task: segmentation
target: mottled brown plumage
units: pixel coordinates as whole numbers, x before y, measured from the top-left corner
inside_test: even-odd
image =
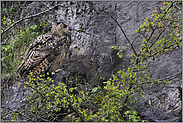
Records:
[[[17,70],[17,74],[21,77],[25,77],[29,74],[29,70],[30,71],[37,74],[44,74],[47,70],[50,72],[55,72],[63,61],[65,57],[66,50],[70,47],[71,41],[71,28],[69,28],[66,24],[61,22],[56,22],[58,23],[54,24],[50,32],[39,36],[30,44],[28,49],[24,56],[24,59],[22,63],[18,68]]]

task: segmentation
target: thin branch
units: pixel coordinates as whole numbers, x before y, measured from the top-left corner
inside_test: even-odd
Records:
[[[140,34],[148,41],[147,37],[145,36],[145,32],[143,35],[140,31],[139,34]]]
[[[170,78],[178,76],[182,74],[182,71],[173,75],[171,75],[162,79],[158,80],[161,81],[163,81],[168,79],[172,79]]]
[[[172,23],[172,22],[168,24],[160,33],[154,42],[150,45],[149,49],[153,46],[155,42],[159,39],[162,34]]]
[[[53,9],[58,6],[62,6],[59,4],[55,5],[55,6],[44,11],[33,15],[31,15],[27,17],[22,18],[19,20],[13,23],[11,26],[4,30],[3,31],[1,34],[2,35],[10,29],[15,25],[26,19],[27,19],[38,16],[47,12]]]
[[[134,39],[131,44],[133,44],[135,41],[139,36],[138,34]]]
[[[149,49],[153,46],[155,42],[159,39],[161,35],[165,30],[165,29],[172,23],[168,24],[168,26],[161,32],[160,33],[156,40],[152,43]],[[157,25],[154,30],[152,27],[153,32],[152,30],[152,32],[147,41],[149,41],[157,28]],[[124,104],[126,104],[128,100],[129,96],[128,94],[125,99]],[[139,55],[140,57],[140,53],[137,55],[135,56],[137,56],[135,62],[136,60],[135,66],[138,62],[137,63],[138,59]],[[129,91],[131,89],[133,84],[131,82],[130,84],[130,85],[128,89]],[[117,22],[112,16],[113,15],[110,15],[116,22],[118,25],[119,26],[120,26]],[[172,3],[171,6],[167,9],[170,9],[172,7]],[[121,109],[124,110],[126,106],[125,106]],[[132,72],[134,72],[134,68],[133,67]],[[163,17],[167,14],[165,13]],[[120,28],[122,29],[121,26]],[[131,81],[132,77],[130,80]],[[109,14],[109,13],[108,12],[108,14]],[[162,20],[162,19],[161,18],[161,20]],[[128,41],[129,41],[129,40],[128,39]],[[132,47],[132,49],[133,49],[133,48]],[[144,49],[144,48],[143,47],[143,49]]]
[[[16,111],[8,107],[5,107],[1,106],[1,108],[9,109],[10,110],[14,112],[19,114],[19,115],[23,116],[28,119],[32,121],[35,121],[33,119],[25,115],[24,115],[18,111]]]
[[[23,84],[34,90],[38,93],[45,99],[47,100],[47,98],[40,92],[36,89],[32,88],[33,87],[29,85],[24,82],[23,83]]]
[[[118,22],[109,12],[105,11],[103,12],[105,12],[110,16],[111,16],[112,19],[115,20],[115,21],[121,30],[124,35],[126,39],[130,45],[136,56],[137,56],[137,54],[134,47],[131,43],[124,31]]]
[[[149,41],[157,28],[158,28],[157,24],[156,26],[153,30],[153,28],[150,24],[150,26],[152,29],[152,31],[148,39],[147,40],[148,43]],[[154,46],[153,45],[159,38],[166,28],[165,28],[158,37],[155,41],[155,42],[152,43],[150,47]],[[169,11],[165,12],[162,18],[161,17],[161,22],[162,20],[168,12]],[[172,3],[167,10],[169,10],[173,5],[173,3]],[[144,48],[143,46],[142,51]],[[137,55],[140,56],[140,54]],[[168,26],[169,26],[169,25],[168,24]],[[142,34],[141,33],[141,35],[142,35]]]
[[[54,119],[51,121],[59,120],[56,118],[59,118],[59,114],[61,116],[68,114],[66,113],[60,113],[55,116],[56,117],[50,116]],[[60,120],[60,122],[61,122],[61,121]]]
[[[81,118],[81,122],[85,122],[84,117],[77,109],[78,108],[75,108],[71,105],[70,105],[72,110]]]
[[[168,79],[169,80],[174,80],[170,78],[176,77],[182,74],[182,71],[173,75],[171,75],[162,79],[159,79],[160,82],[161,80],[161,82]],[[151,82],[144,82],[146,83],[142,83],[139,85],[149,84],[153,83]],[[156,79],[155,84],[159,84]]]
[[[6,42],[13,36],[9,37],[8,37],[5,42],[2,42],[1,45],[6,45]]]

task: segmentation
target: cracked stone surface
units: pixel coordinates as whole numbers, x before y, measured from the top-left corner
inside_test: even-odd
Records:
[[[68,55],[68,61],[62,69],[66,71],[67,69],[72,70],[73,75],[78,74],[91,84],[98,85],[97,77],[102,77],[109,79],[113,73],[117,71],[131,66],[129,53],[133,53],[130,47],[124,36],[121,32],[119,28],[115,23],[113,19],[109,17],[106,13],[98,13],[94,10],[100,8],[104,6],[111,6],[108,10],[119,22],[122,27],[130,40],[133,40],[136,35],[135,31],[144,21],[146,17],[150,17],[153,12],[153,8],[158,5],[162,5],[162,1],[151,1],[143,2],[138,1],[98,2],[82,2],[76,1],[74,2],[60,2],[63,6],[67,6],[67,9],[63,9],[61,6],[48,14],[43,16],[43,19],[47,20],[51,23],[54,19],[57,20],[64,20],[69,23],[71,27],[78,30],[82,28],[86,33],[80,33],[73,30],[72,38],[73,42],[70,48],[70,55]],[[182,75],[180,74],[175,77],[171,77],[170,84],[161,86],[161,84],[153,85],[153,87],[149,89],[145,89],[145,99],[140,98],[138,102],[134,104],[134,108],[139,112],[141,117],[149,121],[158,122],[167,122],[182,121]],[[180,46],[179,48],[158,57],[149,65],[151,71],[151,77],[154,79],[161,79],[165,76],[170,76],[174,74],[182,72],[182,49]],[[14,109],[17,107],[21,107],[20,103],[14,103],[14,101],[22,102],[24,97],[30,92],[24,90],[22,86],[17,88],[15,85],[11,88],[9,92],[11,96],[10,101],[7,105]],[[39,4],[34,2],[27,8],[31,10],[25,10],[24,15],[27,11],[34,13],[41,11],[45,7],[45,3],[49,6],[54,6],[55,2],[38,2]],[[111,50],[111,46],[115,45],[122,46],[126,49],[122,51],[123,57],[122,59],[118,58],[116,54]],[[61,81],[63,76],[63,72],[59,73],[61,74],[55,76],[55,80]],[[138,45],[141,40],[137,39],[134,43],[138,50]],[[38,7],[39,9],[34,10],[32,9]],[[3,105],[7,103],[2,101]],[[27,23],[29,22],[25,21]]]

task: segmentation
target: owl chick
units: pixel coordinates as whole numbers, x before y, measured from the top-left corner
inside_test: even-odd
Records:
[[[71,28],[66,24],[62,22],[56,22],[52,27],[51,32],[39,36],[31,43],[30,43],[29,47],[24,56],[24,59],[20,66],[18,68],[16,73],[21,77],[27,77],[30,71],[34,73],[32,74],[43,74],[47,71],[51,72],[55,72],[63,61],[65,57],[66,53],[66,52],[69,48],[71,43]]]

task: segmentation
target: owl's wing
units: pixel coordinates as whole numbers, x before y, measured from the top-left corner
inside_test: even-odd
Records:
[[[18,73],[20,77],[25,76],[26,76],[29,74],[29,70],[34,73],[42,74],[46,73],[44,72],[49,69],[49,68],[53,63],[59,54],[65,54],[64,50],[62,49],[68,48],[67,43],[69,41],[67,37],[68,36],[62,37],[56,36],[49,33],[47,34],[46,34],[39,36],[30,44],[28,49],[24,56],[24,60],[17,70],[17,75]],[[58,60],[62,61],[63,58],[64,60],[65,55],[64,55]],[[56,65],[54,64],[59,64],[62,62],[57,62],[53,64]]]
[[[41,74],[41,75],[45,73],[52,64],[56,57],[54,54],[50,54],[41,59],[41,63],[40,61],[39,64],[35,66],[32,70],[33,74],[38,73],[36,74]]]
[[[55,58],[54,55],[50,55],[50,50],[49,50],[50,48],[46,45],[46,41],[47,42],[52,39],[52,35],[50,34],[44,34],[46,35],[41,35],[39,36],[30,44],[28,49],[24,56],[24,60],[17,70],[17,74],[19,74],[21,78],[24,73],[24,71],[27,71],[33,69],[33,73],[35,71],[36,73],[36,69],[34,68],[38,68],[38,66],[42,67],[42,69],[44,69],[45,70],[40,70],[41,68],[39,68],[38,73],[42,72],[40,71],[45,71],[51,64],[54,58]],[[48,59],[50,60],[47,60]],[[44,65],[46,66],[43,66]],[[27,73],[28,75],[28,72]]]
[[[35,39],[34,41],[30,43],[29,47],[24,56],[24,58],[26,58],[29,52],[32,48],[36,47],[40,49],[40,48],[44,48],[40,46],[43,45],[47,42],[53,38],[51,33],[47,33],[42,35],[41,35],[36,38]]]
[[[43,56],[44,54],[44,58],[38,54],[39,56],[38,55],[37,59],[41,59],[41,62],[32,69],[32,72],[35,73],[41,74],[41,75],[45,73],[45,71],[49,69],[49,72],[55,72],[63,62],[64,58],[65,58],[67,49],[69,46],[67,45],[67,41],[69,41],[67,37],[66,36],[61,38],[57,36],[53,36],[52,39],[47,41],[44,46],[46,47],[42,47],[41,50],[45,52],[42,53]],[[36,58],[35,56],[34,58]]]

